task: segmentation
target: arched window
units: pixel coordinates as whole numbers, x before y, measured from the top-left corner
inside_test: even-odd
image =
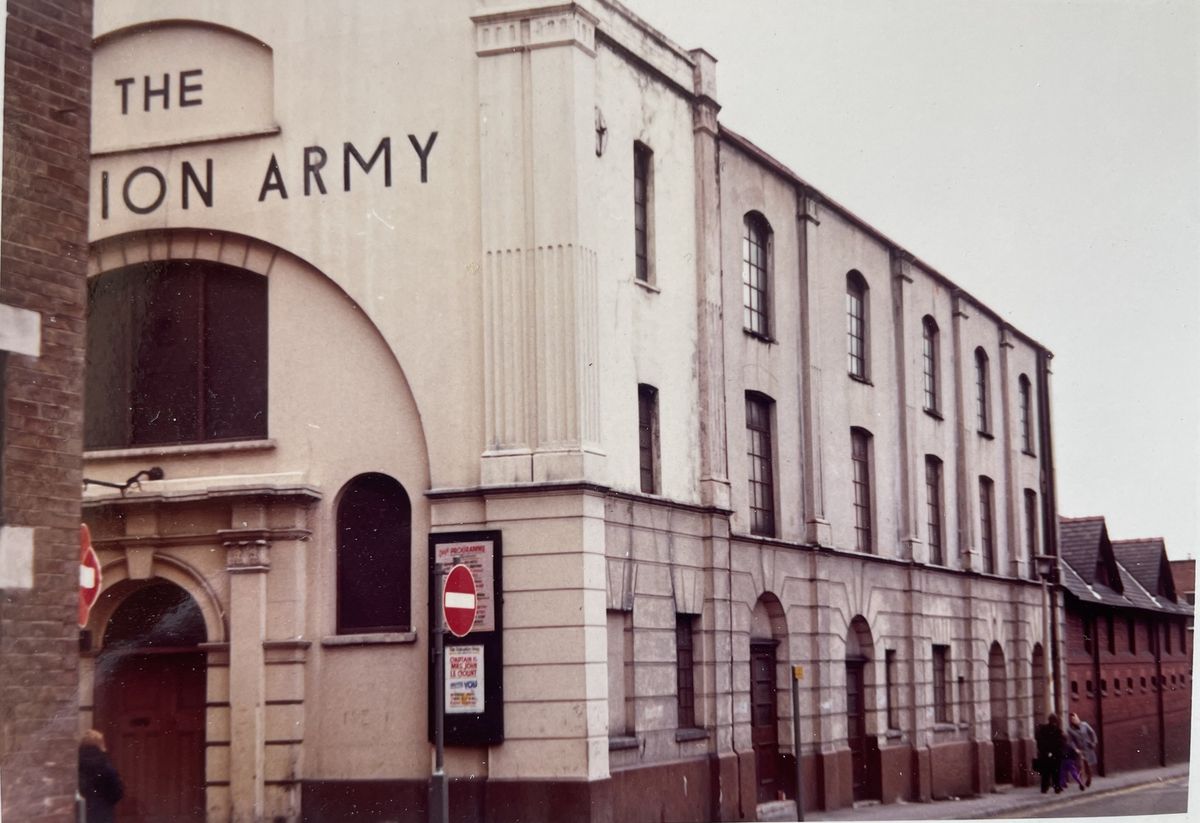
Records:
[[[342,490],[337,508],[337,633],[343,634],[409,631],[411,627],[411,506],[408,495],[399,482],[389,476],[377,473],[367,473],[353,478]]]
[[[1020,429],[1022,441],[1022,447],[1025,453],[1033,455],[1034,451],[1033,445],[1031,384],[1027,376],[1022,373],[1019,377],[1019,403]]]
[[[979,434],[990,434],[990,407],[989,368],[988,357],[982,348],[976,348],[975,357],[977,400],[977,423]]]
[[[923,331],[923,371],[924,409],[929,412],[938,413],[940,405],[940,382],[938,365],[939,351],[939,329],[933,318],[927,315],[923,319],[922,323]]]
[[[756,212],[750,212],[744,216],[743,264],[744,328],[753,334],[770,338],[770,243],[771,229],[764,217]]]
[[[868,379],[869,369],[868,346],[869,341],[868,324],[868,287],[864,277],[857,271],[851,271],[847,275],[848,372],[853,377],[863,380]]]
[[[261,438],[267,435],[267,280],[257,274],[212,261],[181,260],[139,264],[95,277],[90,281],[87,332],[85,447],[103,448]]]

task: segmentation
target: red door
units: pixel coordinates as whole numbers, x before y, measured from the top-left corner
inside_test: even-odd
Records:
[[[775,647],[773,643],[751,643],[751,704],[752,740],[755,756],[758,787],[757,800],[761,803],[775,800],[780,786],[779,775],[775,677],[776,671]]]
[[[98,662],[95,701],[96,726],[105,734],[110,756],[125,786],[125,797],[117,804],[117,819],[142,823],[195,820],[205,819],[204,775],[205,657],[203,653],[159,651],[124,655],[119,658],[102,656]]]

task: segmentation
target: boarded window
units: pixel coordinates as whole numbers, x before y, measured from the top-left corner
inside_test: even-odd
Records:
[[[383,474],[369,473],[354,477],[343,489],[337,508],[337,630],[339,634],[394,632],[408,631],[411,627],[411,507],[408,495],[399,482]]]

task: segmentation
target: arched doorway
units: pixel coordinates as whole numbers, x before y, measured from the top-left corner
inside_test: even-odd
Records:
[[[868,732],[867,721],[867,705],[869,680],[867,676],[868,666],[872,658],[873,641],[865,618],[858,616],[852,620],[847,634],[845,659],[846,679],[847,742],[851,753],[852,789],[853,800],[877,799],[880,795],[880,782],[878,773],[878,753]]]
[[[1008,729],[1007,682],[1005,660],[1003,652],[998,642],[993,642],[989,654],[989,694],[991,723],[990,727],[994,758],[994,779],[996,784],[1011,784],[1013,780],[1013,768],[1012,745]]]
[[[96,667],[94,710],[96,727],[104,733],[112,759],[125,785],[125,796],[119,807],[120,820],[144,823],[204,819],[206,659],[198,644],[207,640],[204,619],[198,605],[180,586],[155,578],[127,596],[108,621]]]
[[[751,617],[750,660],[750,687],[751,733],[755,759],[757,782],[757,803],[775,801],[784,787],[784,777],[780,762],[778,725],[777,650],[779,643],[787,637],[786,623],[781,604],[773,595],[765,594],[757,601]]]

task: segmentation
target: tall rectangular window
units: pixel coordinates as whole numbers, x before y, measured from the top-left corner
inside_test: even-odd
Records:
[[[638,385],[639,442],[640,491],[649,494],[658,493],[658,414],[657,391],[654,387],[644,384]]]
[[[676,614],[676,621],[678,729],[696,728],[694,690],[694,654],[695,616]]]
[[[892,729],[899,729],[896,688],[896,650],[888,649],[885,652],[885,695],[887,728]]]
[[[925,459],[927,502],[927,521],[930,563],[944,566],[943,529],[943,510],[942,497],[943,493],[942,462],[936,457],[928,454]]]
[[[651,205],[653,153],[649,148],[640,143],[634,143],[634,212],[636,279],[643,282],[651,282]]]
[[[1127,617],[1127,636],[1128,650],[1131,655],[1137,655],[1136,628],[1136,618],[1131,615]]]
[[[762,337],[770,337],[770,265],[769,242],[771,231],[767,221],[759,213],[751,212],[744,215],[743,260],[744,329]]]
[[[934,712],[935,722],[950,723],[949,698],[949,646],[935,644],[932,648],[932,683]]]
[[[977,400],[977,426],[980,434],[990,434],[990,403],[989,370],[988,357],[982,348],[976,348],[975,357]]]
[[[851,433],[852,458],[853,500],[855,516],[856,546],[859,551],[870,552],[873,548],[872,513],[871,434],[862,428],[852,428]]]
[[[1019,404],[1020,428],[1022,443],[1022,448],[1025,453],[1032,455],[1034,451],[1033,446],[1034,442],[1032,428],[1032,395],[1030,382],[1027,376],[1023,374],[1019,376]]]
[[[867,348],[868,342],[867,315],[867,297],[868,291],[866,281],[858,271],[851,271],[847,276],[847,295],[846,299],[848,346],[848,373],[853,377],[863,380],[867,380],[868,372]]]
[[[1109,654],[1115,654],[1116,643],[1114,621],[1112,613],[1110,612],[1106,614],[1106,622],[1107,644]]]
[[[936,413],[939,409],[939,389],[938,356],[939,330],[937,325],[931,316],[926,316],[923,320],[923,370],[924,410]]]
[[[1037,579],[1038,575],[1036,558],[1038,553],[1038,516],[1037,495],[1032,489],[1024,490],[1025,537],[1026,551],[1029,565],[1028,574],[1031,579]]]
[[[764,395],[750,392],[746,394],[746,419],[748,443],[750,524],[752,534],[771,537],[775,536],[773,465],[772,424],[772,401]]]
[[[994,519],[994,489],[993,480],[982,475],[979,479],[980,529],[980,545],[984,569],[987,573],[996,574]]]

